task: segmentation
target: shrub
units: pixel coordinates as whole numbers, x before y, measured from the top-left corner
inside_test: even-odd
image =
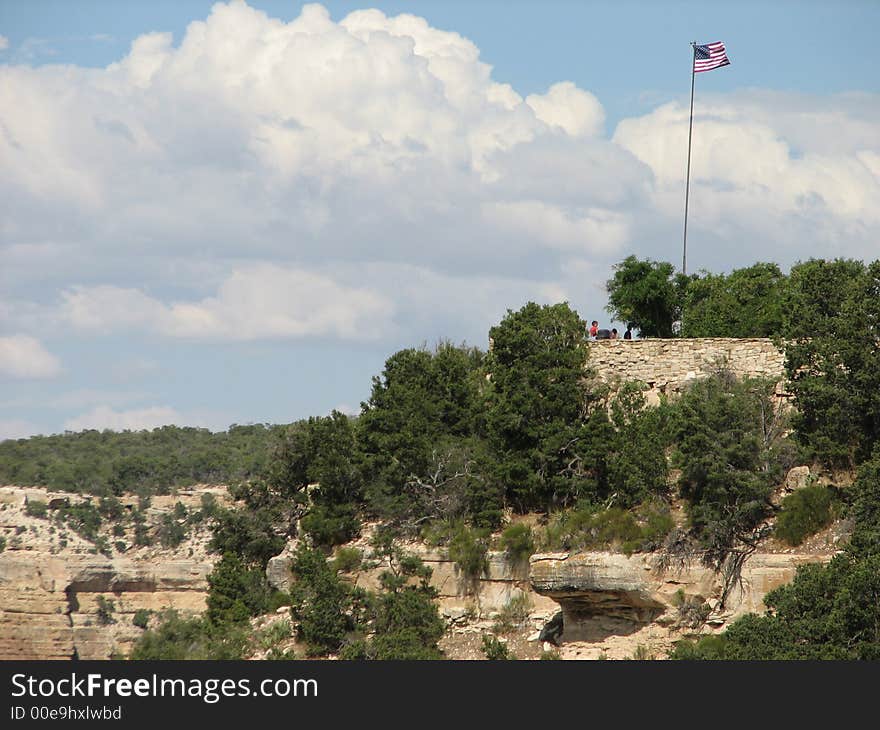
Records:
[[[518,524],[513,524],[504,529],[501,535],[500,540],[501,545],[505,552],[509,561],[515,564],[528,559],[534,551],[535,547],[532,535],[532,530],[530,526],[520,523]]]
[[[108,540],[105,536],[101,535],[94,538],[95,551],[108,557],[112,557],[112,551]]]
[[[264,612],[268,609],[269,587],[262,570],[248,566],[235,554],[225,553],[208,577],[209,591],[207,602],[207,618],[212,624],[237,623],[244,623],[251,617]]]
[[[0,552],[4,551],[6,547],[6,540],[5,536],[0,536]]]
[[[528,594],[524,593],[518,593],[505,604],[499,612],[497,621],[493,629],[498,633],[508,633],[518,626],[522,625],[528,618],[531,603]]]
[[[37,518],[46,518],[48,509],[47,503],[39,500],[28,500],[25,506],[25,513],[29,516]]]
[[[812,485],[797,490],[783,499],[775,528],[775,535],[788,545],[795,546],[799,545],[809,536],[828,526],[833,519],[834,493],[832,489],[826,486]]]
[[[201,618],[183,619],[172,608],[161,613],[159,626],[155,629],[145,631],[134,646],[130,658],[136,660],[241,660],[247,637],[246,630],[242,627],[229,626],[217,627]]]
[[[303,531],[310,535],[315,545],[330,547],[347,542],[358,535],[359,523],[356,517],[354,505],[348,504],[339,505],[333,504],[329,505],[314,505],[306,516],[302,517],[301,524]]]
[[[326,559],[320,551],[301,545],[295,553],[292,568],[297,580],[292,589],[292,615],[297,622],[297,633],[309,646],[308,652],[314,656],[339,650],[352,623],[347,613],[350,606],[349,590],[327,563]]]
[[[116,622],[112,615],[115,608],[114,601],[106,599],[102,596],[98,596],[97,603],[98,607],[97,614],[98,623],[101,625],[108,625]]]
[[[488,569],[488,562],[487,558],[488,546],[483,532],[460,524],[454,531],[450,540],[448,548],[450,559],[454,562],[468,581],[477,581]]]
[[[273,623],[259,631],[255,637],[258,647],[267,651],[273,648],[282,641],[291,637],[293,632],[292,626],[289,620],[285,619]]]
[[[359,568],[362,562],[362,553],[359,549],[350,547],[344,547],[338,549],[333,561],[333,567],[336,572],[349,573]]]
[[[618,549],[628,554],[655,549],[674,525],[668,506],[658,500],[639,506],[634,512],[615,507],[600,509],[589,505],[559,513],[553,518],[543,532],[540,541],[542,549]]]
[[[180,522],[180,519],[176,515],[168,514],[164,514],[157,533],[162,547],[172,549],[178,547],[186,538],[187,534],[186,525]],[[176,504],[182,506],[180,502]]]
[[[71,529],[85,539],[94,542],[97,538],[102,521],[101,513],[90,501],[63,507],[59,511],[61,518]]]
[[[139,609],[135,614],[132,620],[133,625],[146,630],[152,613],[149,609]]]
[[[488,660],[514,660],[517,658],[512,653],[506,644],[502,642],[497,638],[489,634],[484,634],[482,638],[482,650]]]
[[[728,641],[724,635],[708,635],[701,637],[698,641],[682,640],[678,641],[669,655],[670,660],[724,660]]]
[[[127,550],[127,544],[123,541],[115,541],[114,546],[118,552],[123,553]]]

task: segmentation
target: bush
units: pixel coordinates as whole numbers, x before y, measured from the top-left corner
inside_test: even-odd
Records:
[[[130,657],[133,660],[237,660],[242,658],[247,636],[245,629],[231,626],[216,627],[206,620],[198,618],[182,619],[175,610],[169,609],[161,613],[159,626],[155,629],[145,631],[135,645]]]
[[[499,612],[498,618],[493,629],[496,633],[507,633],[524,624],[528,618],[531,603],[528,594],[520,592],[512,598],[503,606]]]
[[[292,636],[293,630],[289,620],[285,619],[276,621],[259,631],[254,638],[259,648],[267,651],[273,648],[282,641],[286,640]]]
[[[246,565],[237,555],[226,552],[208,577],[209,589],[206,615],[209,622],[216,625],[228,623],[245,623],[251,617],[268,611],[270,590],[263,571]]]
[[[726,655],[727,640],[724,635],[708,635],[701,637],[698,641],[682,640],[678,641],[669,655],[670,660],[724,660]]]
[[[98,509],[89,501],[60,508],[58,512],[61,518],[69,527],[86,540],[93,542],[97,539],[98,533],[102,523],[102,518]]]
[[[332,504],[330,505],[316,505],[301,519],[301,526],[303,531],[310,535],[315,545],[330,547],[347,542],[356,537],[359,531],[359,523],[356,517],[354,504],[340,505]]]
[[[482,650],[488,660],[514,660],[517,658],[512,653],[506,644],[502,642],[494,636],[485,633],[482,638]]]
[[[291,591],[292,600],[292,614],[297,623],[297,631],[299,638],[309,644],[309,654],[318,655],[337,651],[341,646],[349,630],[353,627],[348,612],[351,604],[349,590],[332,569],[321,552],[301,544],[294,555],[292,569],[297,579]]]
[[[164,514],[157,533],[162,547],[173,549],[177,547],[186,539],[187,533],[186,525],[180,522],[179,518],[175,515],[169,514]],[[178,501],[178,505],[183,506]]]
[[[106,599],[102,596],[98,596],[97,603],[98,607],[97,614],[98,623],[101,625],[108,625],[116,622],[112,615],[115,608],[114,601]]]
[[[362,562],[362,553],[358,548],[344,547],[338,549],[333,561],[333,568],[336,572],[349,573],[359,568]]]
[[[455,529],[449,542],[448,549],[450,559],[455,562],[464,577],[470,581],[477,581],[488,569],[488,562],[487,558],[488,546],[483,532],[473,529],[461,524]]]
[[[781,540],[791,546],[798,546],[809,536],[828,526],[833,518],[833,507],[835,503],[835,495],[832,489],[826,486],[815,485],[804,487],[785,497],[782,502],[775,528],[775,534]]]
[[[501,535],[500,540],[501,545],[508,559],[511,563],[516,564],[528,559],[535,550],[531,526],[521,524],[513,524],[504,529]]]
[[[4,551],[6,547],[6,540],[5,536],[0,536],[0,552]]]
[[[48,507],[47,503],[39,500],[28,500],[25,506],[25,512],[28,516],[45,519],[47,517]]]
[[[149,609],[139,609],[135,614],[132,620],[133,625],[146,630],[152,613]]]
[[[619,550],[627,554],[655,549],[674,526],[668,506],[658,500],[640,506],[633,512],[617,507],[602,509],[589,505],[557,514],[546,527],[540,541],[542,549],[606,549]]]

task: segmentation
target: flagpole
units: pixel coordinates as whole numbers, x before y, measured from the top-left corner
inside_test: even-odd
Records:
[[[689,184],[691,153],[691,148],[693,117],[694,87],[695,71],[694,66],[696,50],[696,42],[691,42],[693,55],[692,60],[692,79],[690,103],[689,133],[688,138],[687,172],[686,181],[686,192],[684,222],[683,251],[682,262],[682,273],[686,274],[687,228],[689,193]]]

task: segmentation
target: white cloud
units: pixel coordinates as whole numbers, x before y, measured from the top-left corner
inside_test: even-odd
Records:
[[[501,230],[506,230],[509,234],[536,237],[542,236],[553,248],[584,254],[615,252],[628,237],[628,229],[625,216],[614,211],[592,208],[585,210],[567,210],[562,207],[538,201],[524,201],[484,204],[483,215]]]
[[[739,93],[731,97],[711,97],[702,100],[694,119],[691,177],[692,207],[696,224],[746,244],[752,243],[762,259],[778,257],[786,245],[797,246],[802,255],[868,255],[880,229],[880,170],[876,164],[880,143],[880,97],[854,99],[849,95],[820,100],[781,94],[776,98],[767,92]],[[613,139],[650,167],[656,178],[655,205],[668,216],[681,216],[687,144],[688,109],[671,102],[642,117],[620,122]],[[873,108],[873,119],[867,117],[866,108]]]
[[[431,312],[504,311],[521,294],[590,292],[590,308],[596,308],[610,264],[630,253],[677,261],[683,201],[688,109],[674,102],[619,124],[611,140],[604,135],[605,113],[595,95],[564,80],[524,99],[512,86],[498,83],[474,42],[407,13],[391,18],[377,10],[355,11],[337,23],[321,5],[306,5],[297,18],[284,23],[240,2],[216,4],[207,19],[191,23],[177,44],[168,32],[137,37],[125,57],[105,68],[0,66],[0,242],[6,255],[0,281],[9,299],[0,314],[17,331],[48,332],[47,299],[62,296],[61,320],[80,333],[144,333],[203,340],[321,337],[361,340],[397,338],[411,322],[440,329]],[[811,255],[875,256],[880,220],[880,96],[860,93],[821,97],[750,90],[698,98],[690,211],[695,255],[715,270],[772,258],[783,264]],[[450,305],[443,291],[398,286],[390,271],[419,271],[416,280],[451,287],[462,301]],[[405,309],[427,301],[418,320]]]
[[[257,264],[234,272],[221,284],[215,296],[196,301],[179,301],[166,304],[137,290],[110,286],[78,287],[64,293],[59,317],[78,329],[106,332],[137,329],[152,331],[166,336],[196,339],[248,340],[264,338],[292,338],[329,336],[345,339],[376,339],[389,325],[393,306],[386,296],[363,288],[342,286],[327,276],[268,264]]]
[[[118,257],[117,273],[145,258],[220,255],[313,263],[329,259],[431,262],[441,245],[449,266],[472,272],[476,250],[505,251],[507,228],[495,228],[480,215],[481,204],[529,202],[521,190],[509,201],[506,192],[528,169],[504,167],[504,152],[528,158],[532,147],[552,140],[577,157],[585,136],[598,134],[604,114],[596,98],[566,81],[524,101],[509,85],[496,83],[472,42],[455,33],[434,29],[423,19],[406,14],[390,18],[378,11],[357,11],[336,24],[321,6],[309,5],[291,22],[285,24],[241,3],[219,4],[205,21],[193,22],[177,47],[166,32],[138,37],[125,58],[105,69],[50,66],[0,68],[0,160],[5,172],[0,184],[0,211],[7,221],[10,243],[46,244],[63,227],[75,248],[61,254],[70,274],[88,274],[93,260],[108,261],[124,247],[130,263]],[[559,265],[558,242],[538,229],[529,241],[530,251],[542,251]],[[583,209],[607,206],[594,185],[575,190],[572,206]],[[612,155],[593,154],[591,174],[611,178],[617,169]],[[593,147],[614,150],[610,142],[592,137]],[[611,203],[619,215],[625,201],[619,198]],[[544,159],[539,151],[531,156],[539,166]]]
[[[40,341],[28,335],[19,334],[10,336],[0,337],[0,375],[15,378],[53,378],[61,373],[61,365],[58,359],[44,348]]]
[[[8,38],[2,35],[0,35],[0,51],[6,50],[9,46],[9,42]]]
[[[572,136],[593,136],[602,133],[605,117],[603,108],[595,96],[579,88],[570,81],[553,84],[545,95],[529,95],[525,101],[535,112],[538,118],[549,125],[559,127]]]

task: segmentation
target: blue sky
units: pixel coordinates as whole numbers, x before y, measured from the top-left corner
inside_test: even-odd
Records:
[[[697,76],[688,268],[724,271],[765,259],[787,266],[808,256],[877,258],[880,224],[880,97],[875,39],[880,2],[753,2],[328,2],[320,6],[260,0],[216,4],[194,0],[139,2],[33,0],[0,3],[0,396],[0,438],[92,428],[142,428],[170,422],[221,429],[232,423],[286,422],[338,408],[355,413],[387,356],[401,347],[432,345],[442,338],[485,346],[488,328],[527,301],[569,301],[585,319],[607,319],[603,286],[614,263],[630,254],[679,262],[691,42],[725,41],[732,64]]]

